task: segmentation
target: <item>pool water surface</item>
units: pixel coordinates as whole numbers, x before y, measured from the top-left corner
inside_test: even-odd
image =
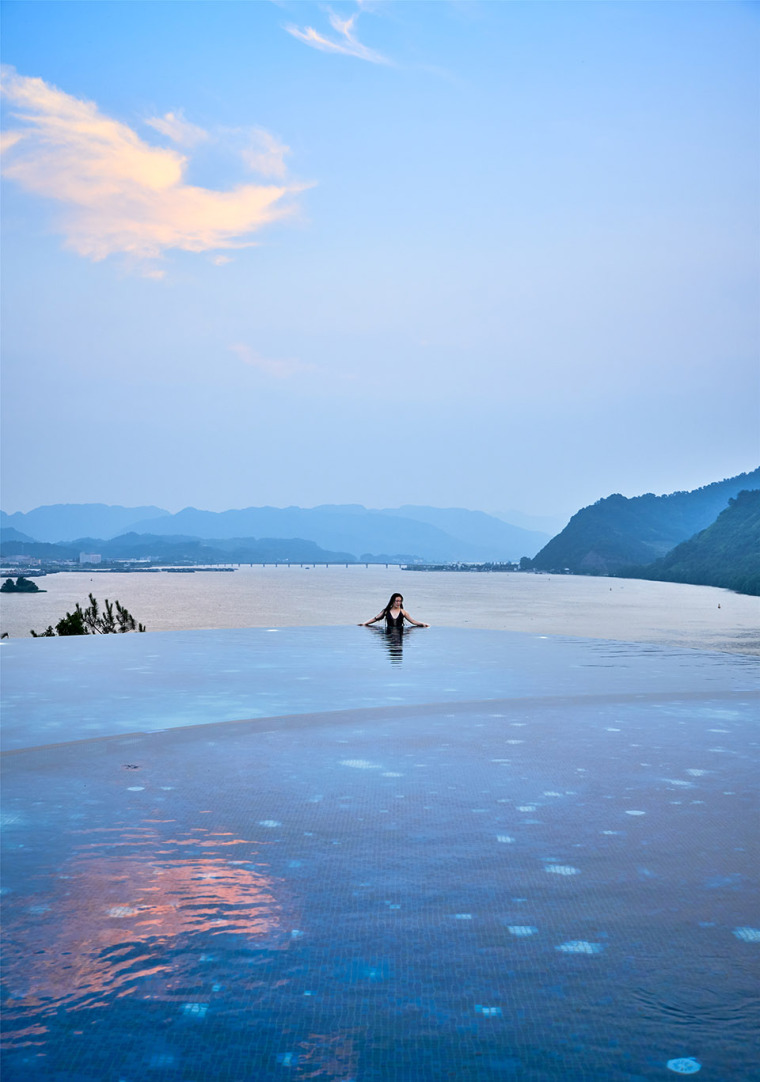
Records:
[[[608,642],[443,629],[391,640],[363,629],[296,628],[17,642],[4,646],[7,732],[4,760],[4,1077],[77,1082],[330,1079],[336,1082],[519,1079],[640,1080],[689,1075],[740,1082],[757,1077],[758,995],[757,829],[757,659]]]

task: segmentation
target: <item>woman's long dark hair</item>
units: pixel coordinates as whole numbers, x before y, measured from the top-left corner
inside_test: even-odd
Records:
[[[403,607],[403,595],[399,592],[394,592],[391,597],[388,603],[382,611],[382,616],[385,616],[390,610],[393,606],[394,599],[398,596],[401,600],[401,607]]]

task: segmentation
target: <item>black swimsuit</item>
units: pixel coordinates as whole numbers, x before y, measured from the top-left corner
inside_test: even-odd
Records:
[[[403,628],[404,624],[404,617],[403,612],[400,612],[398,617],[394,618],[391,614],[390,609],[385,613],[386,629],[396,629]]]

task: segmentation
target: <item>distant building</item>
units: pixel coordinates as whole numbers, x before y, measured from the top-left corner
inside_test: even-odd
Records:
[[[79,564],[97,564],[101,563],[101,554],[80,552],[79,559]]]

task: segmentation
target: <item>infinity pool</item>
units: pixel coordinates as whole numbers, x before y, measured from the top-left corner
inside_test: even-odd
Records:
[[[508,633],[430,629],[395,639],[361,628],[289,628],[18,641],[3,645],[6,731],[4,803],[5,1077],[70,1082],[331,1080],[342,1082],[522,1079],[641,1080],[693,1073],[722,1082],[756,1079],[760,926],[756,905],[757,660],[740,656]]]

